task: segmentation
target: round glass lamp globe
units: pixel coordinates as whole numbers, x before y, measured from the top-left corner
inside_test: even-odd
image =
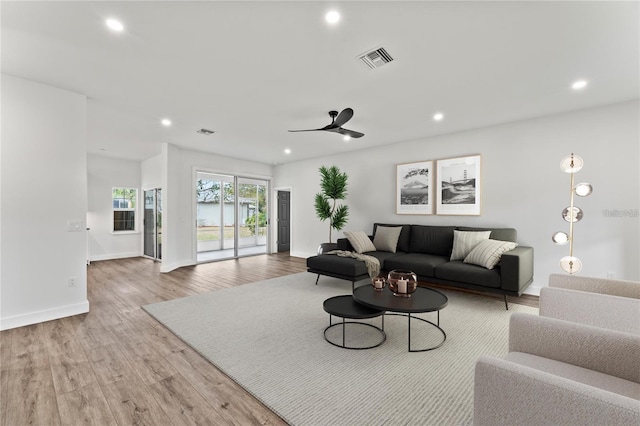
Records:
[[[570,214],[571,207],[566,207],[562,212],[562,216],[566,222],[577,222],[581,220],[583,216],[583,214],[582,210],[578,207],[574,207]]]
[[[553,242],[559,245],[563,245],[567,243],[569,240],[569,236],[564,232],[557,232],[553,234],[552,239]]]
[[[582,269],[582,262],[577,257],[571,256],[564,256],[560,261],[560,265],[562,269],[566,272],[570,274],[579,273]]]
[[[581,157],[572,154],[567,156],[562,159],[560,164],[561,170],[567,173],[575,173],[579,171],[583,167],[584,163]]]
[[[574,190],[577,196],[585,197],[591,194],[593,190],[592,185],[588,183],[580,183],[575,186]]]

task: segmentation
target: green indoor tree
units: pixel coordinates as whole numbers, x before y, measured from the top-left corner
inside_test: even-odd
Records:
[[[329,168],[322,166],[319,170],[322,179],[320,184],[322,192],[315,195],[315,208],[318,218],[323,221],[329,219],[329,243],[332,243],[332,229],[339,230],[343,229],[347,221],[348,213],[348,207],[341,204],[337,204],[337,200],[345,200],[347,193],[347,174],[340,171],[338,167],[334,166]]]

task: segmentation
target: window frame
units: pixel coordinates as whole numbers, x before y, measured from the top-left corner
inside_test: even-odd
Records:
[[[139,197],[140,193],[139,188],[133,187],[117,186],[119,187],[112,187],[111,198],[111,233],[116,235],[131,234],[139,233],[138,220],[138,215]],[[132,200],[134,201],[134,207],[128,207],[124,208],[120,207],[114,207],[114,200],[121,200],[122,198],[115,198],[114,194],[116,190],[131,191],[135,191],[135,196],[132,198],[123,198]],[[116,212],[133,212],[133,229],[116,230],[116,216]]]

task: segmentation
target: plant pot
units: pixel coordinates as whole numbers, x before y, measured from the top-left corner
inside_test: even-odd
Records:
[[[319,255],[333,250],[337,250],[338,246],[337,243],[323,243],[319,246],[317,254]]]

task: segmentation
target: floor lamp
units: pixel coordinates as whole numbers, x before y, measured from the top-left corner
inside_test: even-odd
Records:
[[[562,245],[569,243],[569,255],[563,257],[560,261],[560,265],[563,270],[570,274],[578,273],[582,268],[582,262],[577,257],[573,256],[574,236],[574,224],[582,219],[583,215],[583,211],[578,207],[574,205],[574,196],[577,195],[581,197],[585,197],[591,194],[593,189],[590,183],[581,183],[575,184],[574,179],[575,173],[582,169],[584,163],[581,157],[572,154],[563,158],[560,164],[561,170],[570,175],[570,205],[562,210],[562,216],[565,221],[569,222],[569,233],[561,232],[556,232],[552,237],[553,242],[557,244]]]

